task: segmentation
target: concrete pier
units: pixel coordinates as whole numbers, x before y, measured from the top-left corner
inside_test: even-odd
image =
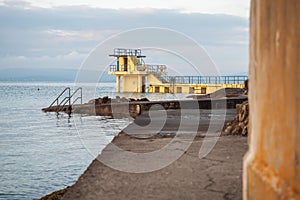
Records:
[[[135,157],[129,158],[122,156],[115,146],[125,151],[137,154],[145,154],[162,150],[167,145],[172,141],[180,123],[181,117],[177,110],[167,111],[168,118],[160,132],[163,136],[158,136],[155,124],[161,122],[163,117],[159,114],[152,116],[151,120],[154,125],[146,129],[142,126],[147,126],[149,118],[143,115],[137,117],[134,123],[125,128],[102,152],[91,164],[84,173],[73,186],[69,187],[63,197],[66,200],[85,199],[96,200],[101,199],[105,200],[118,199],[194,199],[213,200],[234,199],[238,200],[242,198],[242,158],[247,149],[247,137],[233,136],[225,136],[219,137],[215,147],[208,155],[201,159],[199,157],[199,150],[206,142],[214,140],[212,136],[205,138],[202,136],[194,138],[190,146],[185,150],[177,146],[185,143],[188,138],[188,133],[192,130],[192,126],[200,121],[193,121],[193,117],[182,124],[183,128],[183,140],[176,140],[176,146],[171,148],[166,152],[169,158],[174,152],[180,153],[181,156],[168,165],[160,169],[142,173],[131,173],[124,171],[115,169],[103,161],[108,160],[115,162],[120,162],[134,166],[141,165],[134,160]],[[209,125],[209,120],[210,113],[199,111],[202,113],[199,126],[197,132],[202,133],[206,133]],[[226,120],[232,119],[235,114],[235,110],[230,110],[233,112],[227,112]],[[151,163],[159,163],[163,161],[155,159]],[[224,122],[214,121],[214,123],[221,123],[221,127]],[[189,116],[193,115],[193,111],[189,111]],[[148,159],[143,162],[149,162]]]
[[[177,109],[235,109],[237,104],[240,104],[246,100],[247,100],[247,96],[243,96],[239,97],[235,97],[214,99],[206,98],[208,99],[188,100],[176,100],[154,101],[135,101],[131,102],[111,103],[102,103],[100,104],[94,103],[78,104],[71,107],[66,106],[62,108],[54,106],[49,108],[41,109],[45,112],[51,112],[64,111],[69,112],[71,108],[71,113],[84,114],[94,115],[101,116],[112,116],[117,118],[120,117],[135,117],[146,111],[149,111],[149,109],[164,109],[162,110]]]

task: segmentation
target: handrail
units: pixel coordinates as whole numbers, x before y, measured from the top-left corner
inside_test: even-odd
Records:
[[[59,105],[61,108],[62,110],[64,107],[67,103],[68,102],[69,102],[69,106],[74,105],[75,102],[79,99],[81,99],[81,105],[82,103],[82,88],[80,87],[76,89],[70,96],[65,98],[65,99],[69,99],[65,102],[63,103],[65,104],[62,104],[63,100]],[[80,91],[80,97],[77,97],[71,104],[71,101],[72,97],[79,91]],[[60,111],[59,109],[58,111]]]
[[[158,78],[162,81],[166,81],[167,83],[178,84],[243,84],[246,79],[247,81],[248,77],[249,76],[171,76],[161,75],[155,74],[157,78]]]
[[[66,87],[58,96],[50,105],[49,107],[53,106],[56,101],[57,105],[58,106],[67,98],[64,98],[61,102],[61,103],[59,103],[59,99],[67,90],[69,93],[69,98],[70,96],[70,87]]]
[[[60,112],[64,107],[68,102],[69,104],[69,106],[74,105],[75,102],[80,99],[82,105],[82,88],[80,87],[75,90],[71,96],[71,91],[70,87],[66,87],[58,96],[52,103],[49,107],[49,108],[53,106],[56,102],[57,110],[57,112]],[[78,93],[79,90],[80,92],[80,96],[76,98],[73,102],[71,100],[74,95]],[[64,97],[64,99],[60,101],[58,100],[60,99],[62,95],[64,95],[68,90],[68,96]]]
[[[79,91],[80,91],[80,96],[75,99],[71,104],[71,105],[75,105],[74,104],[79,98],[81,101],[81,105],[82,103],[82,87],[80,87],[76,89],[70,97],[70,101],[72,97]]]

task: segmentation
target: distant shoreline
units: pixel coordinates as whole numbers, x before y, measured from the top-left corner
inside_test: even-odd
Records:
[[[76,79],[79,72],[81,76],[85,78],[80,80],[84,80],[87,82],[89,81],[89,77],[92,77],[98,74],[100,79],[100,82],[115,82],[115,77],[113,76],[108,75],[105,71],[98,69],[100,70],[85,70],[75,69],[55,68],[3,68],[5,69],[0,69],[0,81],[28,81],[37,82],[41,81],[50,82],[76,82]]]

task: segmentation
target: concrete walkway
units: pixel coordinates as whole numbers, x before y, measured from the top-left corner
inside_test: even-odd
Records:
[[[126,158],[122,157],[119,151],[116,150],[116,146],[128,152],[136,153],[137,157],[140,154],[158,151],[174,141],[172,137],[163,137],[137,138],[129,134],[120,133],[102,152],[92,163],[75,184],[69,188],[63,198],[67,200],[82,199],[98,200],[125,199],[205,199],[213,200],[222,199],[242,199],[242,159],[247,149],[247,138],[238,136],[223,136],[218,138],[218,141],[211,152],[205,158],[199,159],[199,150],[205,139],[202,137],[195,137],[188,149],[180,148],[175,145],[173,149],[169,149],[170,157],[177,151],[181,156],[169,165],[161,169],[143,173],[131,173],[114,169],[104,164],[98,160],[103,160],[106,164],[119,161],[127,166],[135,167],[134,162],[136,157]],[[136,167],[142,166],[147,168],[148,164],[150,168],[162,160],[157,159],[152,161],[146,160],[141,163],[136,163]],[[176,142],[180,144],[187,140],[184,137]],[[206,137],[206,142],[213,139],[213,137]],[[163,130],[172,130],[165,126]],[[176,121],[176,116],[172,118]],[[130,130],[130,127],[126,129]]]

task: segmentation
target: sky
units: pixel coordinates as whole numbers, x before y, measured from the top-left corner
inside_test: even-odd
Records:
[[[28,2],[37,7],[50,8],[62,6],[87,6],[97,8],[122,9],[148,8],[165,9],[175,9],[180,11],[184,13],[209,13],[214,14],[219,13],[223,13],[245,17],[248,17],[249,4],[249,0],[209,0],[211,1],[203,0],[185,0],[184,3],[180,0],[165,1],[157,0],[125,0],[127,1],[121,0],[108,1],[104,0],[42,0],[28,0]],[[1,0],[2,4],[5,4],[5,1]]]
[[[127,1],[121,0],[108,1],[96,0],[42,0],[29,0],[25,1],[17,0],[0,0],[0,69],[15,68],[57,68],[78,69],[89,54],[98,44],[119,33],[137,28],[150,27],[158,27],[173,30],[189,37],[204,47],[222,73],[233,73],[246,72],[248,67],[249,9],[251,0],[201,0],[171,1],[153,0],[149,1],[131,0]]]

